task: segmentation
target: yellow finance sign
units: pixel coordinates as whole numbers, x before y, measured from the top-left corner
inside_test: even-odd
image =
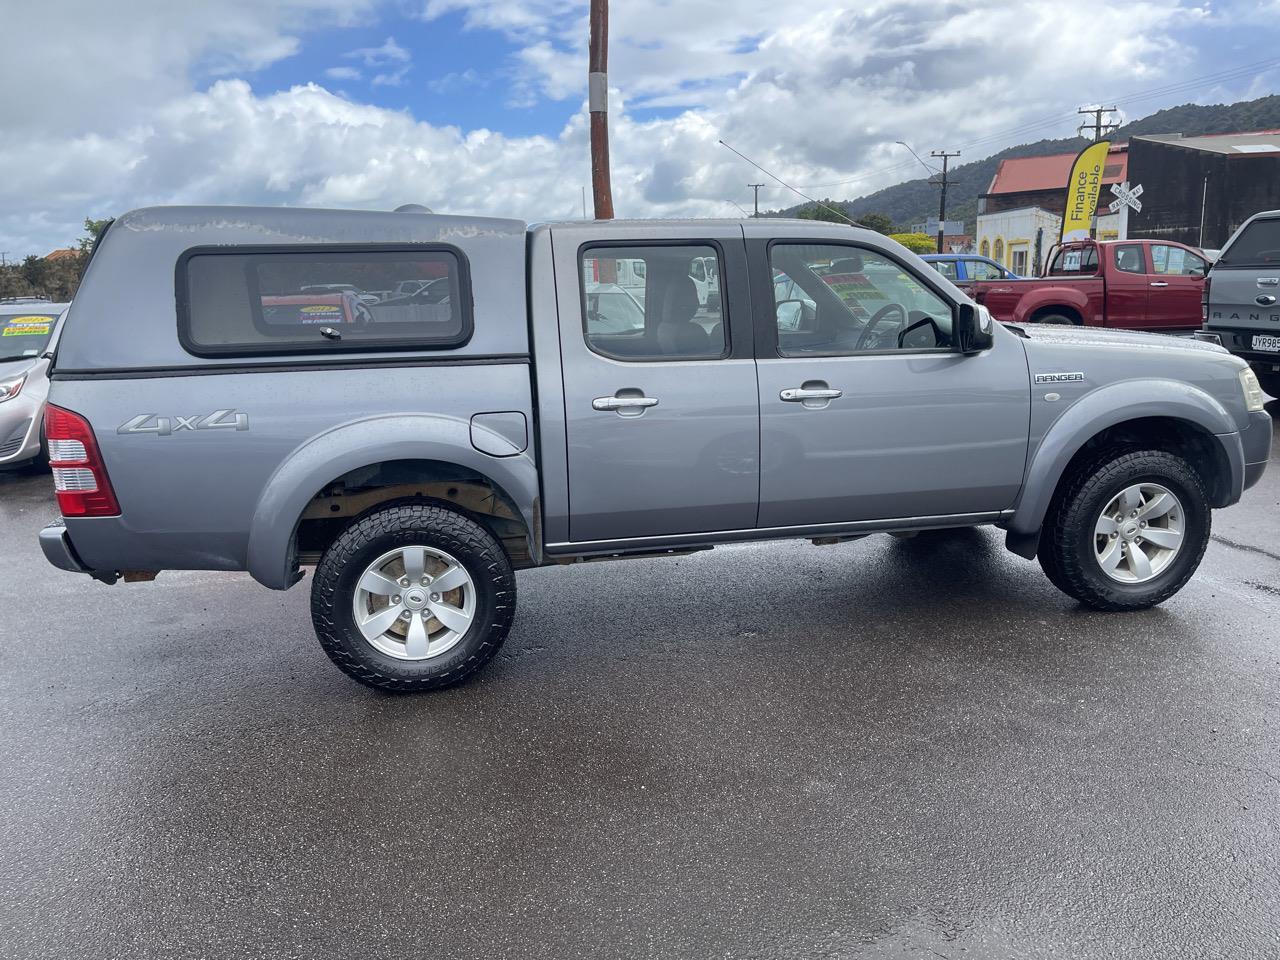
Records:
[[[1084,148],[1077,157],[1071,171],[1067,186],[1067,198],[1062,224],[1061,242],[1084,239],[1089,237],[1097,204],[1110,142],[1105,140],[1100,140]]]

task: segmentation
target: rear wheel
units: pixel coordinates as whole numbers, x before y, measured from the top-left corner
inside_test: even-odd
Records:
[[[514,615],[516,590],[513,571],[502,547],[484,527],[456,511],[425,503],[403,503],[376,510],[353,523],[331,544],[317,567],[312,589],[312,619],[322,647],[335,664],[358,681],[380,689],[405,692],[439,689],[463,680],[486,664],[502,645]]]
[[[1200,478],[1186,461],[1168,452],[1149,450],[1106,454],[1086,465],[1068,480],[1051,507],[1041,538],[1039,557],[1048,579],[1067,594],[1096,609],[1115,611],[1144,609],[1162,602],[1177,592],[1197,569],[1209,539],[1212,513]]]

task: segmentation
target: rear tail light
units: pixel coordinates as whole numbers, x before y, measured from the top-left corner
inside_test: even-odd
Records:
[[[1202,286],[1201,302],[1202,316],[1202,323],[1207,324],[1209,317],[1209,305],[1210,297],[1211,277],[1206,276]]]
[[[45,413],[45,427],[49,456],[60,512],[65,517],[102,517],[119,515],[120,510],[101,457],[92,428],[84,418],[75,413],[50,404]]]

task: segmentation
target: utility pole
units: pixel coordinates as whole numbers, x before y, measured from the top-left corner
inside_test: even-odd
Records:
[[[766,185],[761,183],[749,183],[747,186],[753,189],[754,193],[754,210],[753,217],[756,218],[760,217],[758,198],[759,189]]]
[[[589,17],[589,86],[590,140],[594,209],[596,219],[613,219],[614,215],[611,185],[608,134],[608,83],[607,76],[608,42],[608,0],[590,0]]]
[[[1085,131],[1092,128],[1093,132],[1092,139],[1096,142],[1102,139],[1104,135],[1109,134],[1118,128],[1118,124],[1111,123],[1103,121],[1103,114],[1111,114],[1117,110],[1116,106],[1100,106],[1093,108],[1080,108],[1076,113],[1094,117],[1093,123],[1082,123],[1078,128],[1078,135],[1083,136]]]
[[[942,169],[938,181],[941,187],[940,196],[939,221],[937,237],[937,253],[942,254],[944,250],[944,242],[946,211],[947,191],[949,183],[948,174],[948,165],[949,159],[960,155],[959,151],[950,152],[944,151],[930,151],[930,157],[942,159]]]

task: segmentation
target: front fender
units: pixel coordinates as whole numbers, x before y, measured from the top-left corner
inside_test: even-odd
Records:
[[[1238,493],[1243,484],[1244,456],[1236,424],[1228,411],[1209,394],[1189,384],[1170,380],[1140,379],[1115,383],[1089,393],[1065,410],[1051,425],[1030,459],[1022,492],[1008,527],[1012,535],[1026,541],[1030,535],[1038,534],[1055,491],[1070,461],[1089,440],[1108,428],[1130,421],[1148,418],[1170,418],[1188,422],[1206,431],[1220,444],[1231,468],[1230,489]]]
[[[248,540],[246,569],[260,584],[275,589],[286,589],[299,579],[290,560],[290,548],[297,524],[309,501],[330,482],[352,470],[393,460],[433,460],[473,469],[504,490],[519,510],[529,531],[530,549],[536,560],[540,553],[540,537],[537,524],[538,482],[536,464],[528,452],[496,459],[473,448],[469,421],[440,415],[396,414],[368,418],[345,424],[305,441],[286,458],[269,479],[255,508]]]

